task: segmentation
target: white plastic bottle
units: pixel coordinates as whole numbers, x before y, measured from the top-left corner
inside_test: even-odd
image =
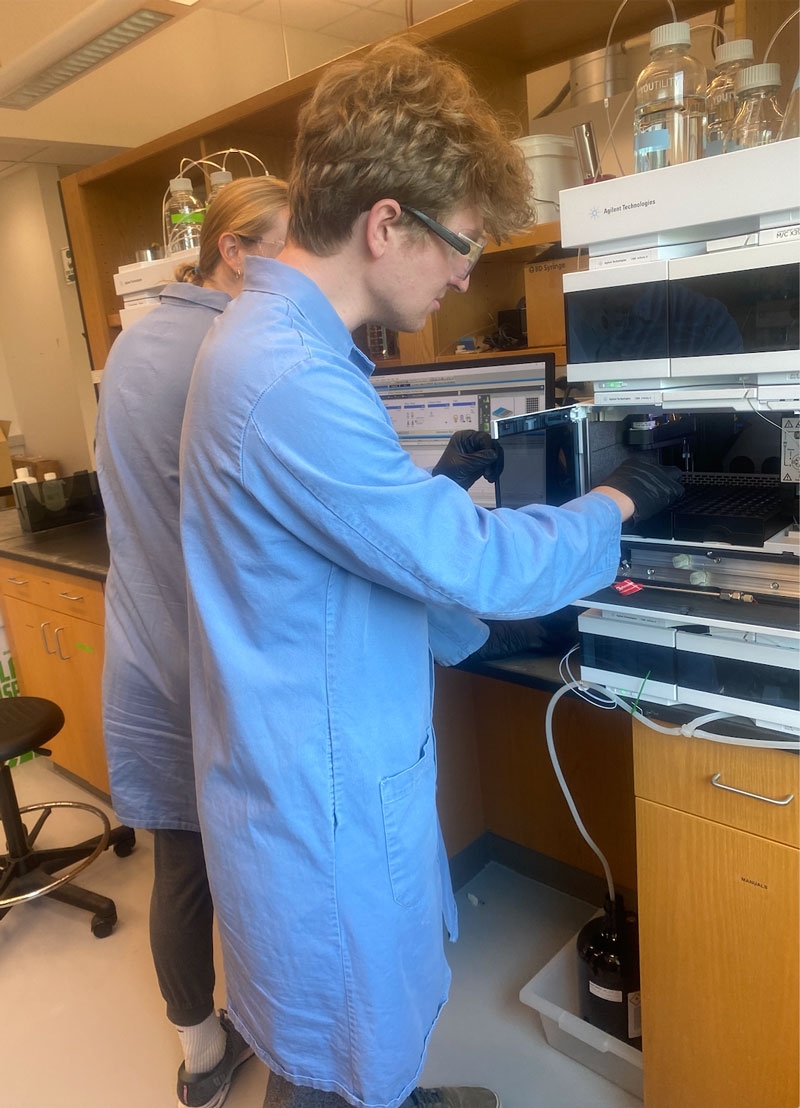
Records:
[[[753,61],[753,45],[751,39],[738,39],[719,44],[715,53],[715,64],[716,74],[707,89],[707,117],[705,157],[722,154],[731,138],[732,127],[739,105],[736,90],[736,74]]]
[[[226,170],[214,170],[209,175],[209,189],[206,207],[233,178],[231,173]]]
[[[740,106],[732,127],[732,140],[728,149],[748,149],[776,141],[780,132],[783,118],[777,104],[776,96],[781,84],[780,67],[778,63],[763,63],[742,69],[737,75],[737,93],[740,99]]]
[[[31,521],[29,513],[29,505],[28,496],[32,497],[35,502],[39,500],[38,482],[35,477],[31,475],[28,467],[22,467],[16,470],[16,475],[11,484],[12,491],[17,509],[20,522],[24,530],[31,530]]]
[[[800,137],[800,69],[794,82],[779,133],[780,140]]]
[[[175,253],[200,246],[200,234],[205,208],[192,193],[192,184],[189,178],[178,177],[170,181],[170,195],[166,205],[165,220],[165,228],[168,253]]]
[[[689,24],[676,21],[654,29],[650,37],[651,60],[638,77],[635,87],[634,135],[634,172],[642,172],[703,158],[706,121],[706,98],[707,78],[705,66],[687,52],[691,41]]]
[[[58,477],[56,473],[50,472],[44,474],[44,477],[41,490],[42,500],[45,507],[52,511],[57,511],[65,507],[66,502],[63,481]]]

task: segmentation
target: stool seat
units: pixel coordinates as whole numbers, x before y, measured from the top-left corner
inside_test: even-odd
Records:
[[[41,747],[58,733],[64,725],[64,716],[60,707],[46,698],[27,697],[9,697],[0,699],[0,763]]]

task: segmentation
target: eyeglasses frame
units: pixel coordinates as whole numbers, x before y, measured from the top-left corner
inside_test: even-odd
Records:
[[[466,273],[462,275],[460,279],[466,279],[471,273],[481,256],[488,240],[485,238],[478,242],[474,241],[464,234],[453,231],[416,208],[400,203],[401,210],[411,215],[422,223],[434,234],[454,249],[458,254],[469,259],[469,265]]]

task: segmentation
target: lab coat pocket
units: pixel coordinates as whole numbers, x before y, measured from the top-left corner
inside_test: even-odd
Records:
[[[417,906],[425,895],[430,895],[437,861],[438,827],[435,798],[435,778],[436,772],[432,737],[428,735],[419,761],[407,769],[380,781],[383,816],[389,873],[394,901],[404,907],[409,908]]]

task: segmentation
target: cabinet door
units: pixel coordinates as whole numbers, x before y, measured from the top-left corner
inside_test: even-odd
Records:
[[[645,1104],[650,1108],[797,1108],[800,1028],[798,945],[798,849],[649,801],[636,798]]]
[[[84,620],[73,619],[39,606],[6,596],[3,601],[8,631],[22,694],[47,698],[58,704],[66,716],[63,730],[48,744],[56,763],[105,793],[110,791],[102,734],[101,683],[103,659],[103,628]]]

